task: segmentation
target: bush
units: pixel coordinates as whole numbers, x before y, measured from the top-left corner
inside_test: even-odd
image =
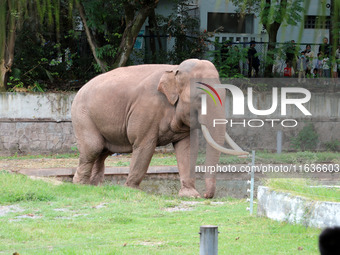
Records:
[[[303,127],[303,128],[298,134],[296,137],[292,137],[291,140],[291,147],[298,150],[305,151],[312,151],[316,149],[318,142],[318,135],[316,132],[312,123],[311,123]]]
[[[339,151],[340,147],[340,141],[338,140],[335,140],[327,142],[324,144],[328,151],[335,151],[333,152]]]

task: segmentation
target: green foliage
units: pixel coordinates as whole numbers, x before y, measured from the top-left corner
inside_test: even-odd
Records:
[[[312,123],[309,124],[303,127],[303,129],[299,132],[297,136],[291,138],[291,145],[294,149],[303,150],[301,151],[311,150],[315,150],[318,143],[318,135],[316,132]]]
[[[299,151],[297,152],[296,152],[294,157],[293,159],[293,163],[296,164],[301,163],[308,164],[320,162],[317,153],[309,151]]]
[[[335,151],[333,152],[339,151],[340,147],[340,141],[338,140],[335,140],[327,142],[324,144],[328,151]]]
[[[271,42],[276,42],[277,33],[279,28],[282,26],[292,25],[293,26],[297,25],[302,19],[302,14],[304,10],[302,6],[303,0],[292,0],[288,1],[284,0],[270,0],[266,1],[260,0],[232,0],[232,3],[237,7],[237,11],[243,13],[254,13],[259,16],[264,29],[266,29],[269,36],[269,41],[268,50],[266,55],[264,59],[265,67],[265,76],[272,76],[272,68],[275,61],[275,57],[280,54],[280,50],[276,49],[276,45]]]
[[[302,20],[301,14],[303,10],[304,10],[302,6],[303,0],[294,0],[290,1],[278,0],[273,0],[269,1],[253,1],[257,3],[255,4],[260,4],[260,15],[262,24],[266,24],[267,25],[271,24],[275,22],[284,25],[297,25],[297,21],[298,22]]]
[[[199,18],[189,14],[189,9],[187,5],[186,1],[178,1],[178,5],[175,6],[171,15],[167,17],[159,16],[157,18],[160,30],[171,38],[175,38],[175,43],[172,49],[168,50],[167,52],[166,62],[175,64],[179,64],[186,59],[193,58],[203,58],[204,54],[207,49],[207,38],[212,35],[205,31],[200,31],[199,26]],[[164,53],[163,56],[166,56]]]
[[[302,5],[303,0],[292,0],[288,1],[282,0],[271,0],[267,1],[257,0],[243,0],[239,1],[235,0],[232,0],[232,3],[237,7],[237,11],[241,13],[257,13],[261,19],[261,24],[268,25],[276,22],[283,25],[289,24],[290,25],[295,25],[302,20],[301,14],[304,9]]]
[[[220,78],[241,78],[245,77],[240,73],[240,62],[247,62],[247,56],[248,48],[243,45],[236,45],[231,43],[225,42],[222,44],[215,41],[215,49],[219,49],[208,53],[213,56],[213,62],[219,72]],[[227,50],[221,50],[226,48],[226,45],[228,45]]]
[[[96,53],[98,58],[104,60],[109,66],[113,64],[113,61],[117,53],[118,49],[125,26],[123,22],[124,17],[123,4],[124,1],[120,0],[119,1],[113,0],[106,1],[102,0],[101,1],[83,0],[82,3],[84,7],[86,14],[87,24],[90,29],[96,33],[94,33],[94,38],[97,44]],[[97,67],[95,67],[97,72]]]

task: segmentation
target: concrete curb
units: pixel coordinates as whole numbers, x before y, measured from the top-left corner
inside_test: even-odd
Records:
[[[257,214],[260,216],[264,216],[277,221],[285,221],[296,224],[302,224],[309,227],[314,227],[321,228],[335,226],[340,226],[340,202],[333,202],[315,201],[299,196],[294,196],[290,193],[278,192],[271,190],[267,187],[263,186],[259,186],[257,195],[258,203]]]
[[[73,176],[76,170],[76,168],[41,168],[39,169],[24,169],[19,171],[20,174],[23,174],[28,176],[51,177],[68,177]],[[178,174],[178,170],[177,166],[152,166],[148,168],[147,174]],[[129,167],[106,167],[105,170],[105,176],[114,175],[127,175],[129,172]]]

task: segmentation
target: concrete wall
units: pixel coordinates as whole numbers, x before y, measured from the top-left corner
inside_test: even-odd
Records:
[[[257,195],[258,203],[257,214],[260,216],[264,216],[277,221],[286,221],[290,223],[302,224],[306,226],[320,228],[338,226],[340,225],[340,203],[334,202],[313,201],[309,199],[299,196],[294,196],[288,193],[272,191],[267,187],[259,186]]]
[[[11,155],[16,153],[23,154],[37,154],[60,153],[72,152],[76,144],[72,129],[70,109],[75,93],[0,93],[0,155]],[[306,107],[313,115],[308,118],[302,118],[302,115],[296,107],[290,106],[288,108],[287,116],[281,117],[280,112],[276,112],[269,118],[285,119],[290,118],[294,118],[298,120],[299,124],[296,128],[283,128],[277,125],[273,128],[268,124],[260,128],[255,128],[243,127],[239,125],[232,127],[228,127],[228,131],[233,139],[243,148],[249,150],[255,149],[258,150],[276,150],[276,134],[278,130],[283,130],[283,150],[290,150],[290,138],[296,135],[308,121],[312,121],[319,135],[319,149],[324,149],[324,143],[328,141],[340,140],[340,93],[312,93],[312,98]],[[266,92],[254,95],[254,106],[259,109],[268,109],[271,105],[271,93]],[[230,119],[232,115],[232,99],[230,94],[227,99],[228,103],[226,104],[227,114],[226,119]],[[246,119],[266,119],[258,116],[251,115],[245,106],[246,111],[244,117],[237,116],[235,120]]]
[[[72,152],[76,145],[72,127],[70,109],[75,93],[0,93],[0,155],[12,155],[16,153],[21,154],[40,154],[63,153]]]

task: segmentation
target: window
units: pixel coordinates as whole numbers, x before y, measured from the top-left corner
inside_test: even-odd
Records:
[[[330,16],[315,16],[311,15],[309,16],[305,16],[304,23],[304,28],[307,29],[329,29],[330,25]]]
[[[237,13],[210,13],[209,11],[208,16],[208,23],[207,27],[209,32],[213,32],[215,30],[220,27],[224,27],[222,32],[227,33],[253,33],[254,21],[254,15],[252,14],[241,15]]]

